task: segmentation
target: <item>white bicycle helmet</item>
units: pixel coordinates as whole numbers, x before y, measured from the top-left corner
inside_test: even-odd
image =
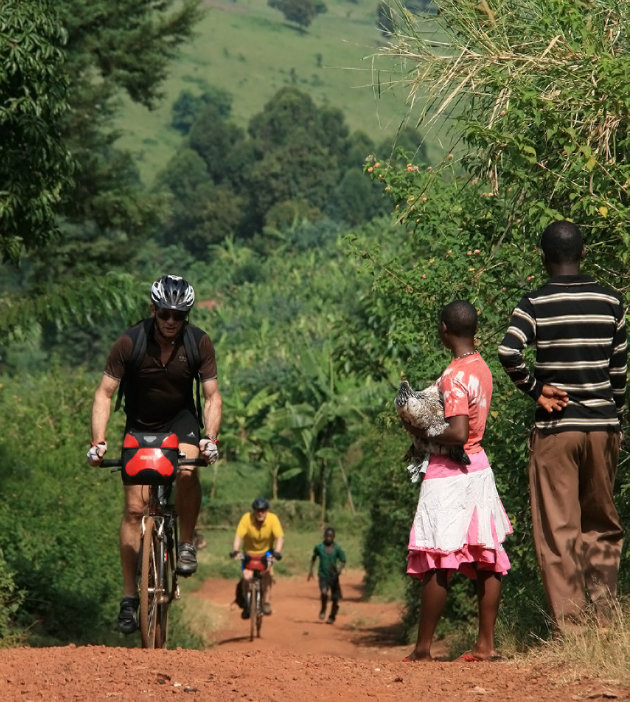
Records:
[[[174,275],[164,275],[158,279],[152,284],[151,291],[151,299],[156,308],[161,309],[170,309],[188,312],[193,307],[195,299],[195,295],[193,287],[182,277]]]

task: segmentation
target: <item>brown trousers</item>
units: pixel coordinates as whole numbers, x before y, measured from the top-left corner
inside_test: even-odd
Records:
[[[598,613],[604,617],[617,590],[617,580],[623,535],[619,517],[613,501],[613,490],[618,461],[620,441],[620,433],[601,431],[589,432],[573,431],[545,434],[535,430],[531,436],[529,473],[534,541],[543,584],[554,623],[561,625],[564,619],[573,620],[585,610],[589,598]]]

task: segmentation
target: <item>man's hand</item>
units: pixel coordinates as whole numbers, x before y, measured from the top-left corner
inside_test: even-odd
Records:
[[[216,442],[215,442],[208,438],[202,438],[199,443],[199,449],[208,464],[213,464],[218,458],[218,448]]]
[[[543,385],[541,394],[537,400],[538,404],[549,413],[555,411],[559,411],[565,408],[568,403],[568,396],[566,392],[550,384]]]
[[[86,455],[89,465],[95,467],[100,465],[107,450],[107,443],[104,441],[97,444],[92,443],[90,448]]]
[[[278,551],[273,551],[273,556],[274,560],[279,561],[282,559],[282,553]]]
[[[307,581],[309,581],[313,578],[313,574],[310,570],[307,576]]]
[[[241,555],[239,550],[231,550],[229,554],[230,558],[235,559]]]

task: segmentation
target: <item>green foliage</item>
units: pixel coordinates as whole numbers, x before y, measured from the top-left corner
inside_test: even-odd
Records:
[[[139,310],[147,307],[143,303],[148,297],[147,288],[141,289],[130,275],[123,273],[112,273],[102,277],[101,288],[95,287],[93,281],[79,280],[70,288],[65,281],[55,281],[31,296],[13,294],[11,290],[0,293],[0,329],[17,339],[32,338],[40,327],[32,320],[39,320],[40,324],[48,324],[53,330],[59,330],[85,321],[96,330],[99,318],[94,314],[103,314],[109,317],[128,315],[132,317],[138,314]],[[92,341],[98,337],[98,332],[91,332]]]
[[[25,3],[14,0],[8,0],[0,5],[0,170],[0,257],[17,263],[25,250],[33,250],[56,235],[55,213],[64,189],[71,184],[72,158],[62,136],[62,124],[68,109],[68,78],[66,74],[63,48],[66,36],[54,3],[42,0]]]
[[[350,135],[341,111],[325,106],[317,107],[309,95],[294,88],[283,88],[250,120],[247,137],[243,131],[225,118],[214,104],[208,105],[198,114],[191,127],[185,144],[158,178],[157,188],[167,193],[171,207],[171,214],[162,234],[163,241],[170,243],[179,242],[194,253],[204,254],[209,246],[224,240],[231,234],[241,239],[262,235],[275,237],[303,221],[315,222],[329,216],[355,225],[368,220],[384,208],[381,188],[362,175],[358,167],[373,144],[363,133]]]
[[[412,93],[422,86],[430,95],[421,108],[419,122],[426,125],[440,112],[454,118],[454,138],[463,138],[466,148],[462,162],[468,173],[484,182],[490,195],[503,200],[505,236],[496,240],[504,245],[514,244],[511,227],[517,217],[528,235],[520,240],[529,246],[544,226],[554,219],[569,218],[582,224],[596,260],[619,287],[625,286],[625,272],[628,266],[627,184],[630,173],[626,157],[628,148],[627,83],[620,77],[628,71],[628,38],[626,30],[630,17],[627,5],[601,0],[593,13],[589,5],[575,7],[564,0],[543,3],[533,0],[513,6],[497,1],[480,10],[476,3],[445,0],[436,4],[441,12],[429,21],[444,34],[447,51],[433,47],[422,32],[427,20],[400,15],[405,40],[393,42],[388,54],[406,58],[410,51],[413,57],[410,82]],[[534,60],[538,70],[528,70]]]
[[[360,483],[361,448],[356,445],[356,440],[380,395],[380,388],[370,379],[343,372],[336,361],[335,345],[330,338],[328,324],[338,316],[339,300],[352,300],[351,292],[364,284],[344,259],[335,240],[318,248],[301,251],[288,239],[267,259],[258,260],[256,281],[224,288],[230,292],[223,299],[219,310],[220,318],[214,321],[214,337],[221,360],[225,420],[222,429],[229,462],[240,470],[261,470],[269,476],[268,488],[274,496],[316,499],[322,510],[351,503]],[[217,267],[224,271],[227,258],[217,259]]]
[[[232,95],[225,90],[211,86],[206,89],[202,94],[197,96],[189,90],[182,91],[172,107],[172,125],[175,129],[184,134],[188,133],[192,125],[204,110],[206,106],[212,105],[218,110],[220,115],[224,118],[230,115],[232,103]]]
[[[268,0],[268,5],[273,8],[280,10],[288,21],[294,22],[300,26],[305,27],[309,26],[317,14],[326,12],[327,8],[323,0]]]
[[[109,277],[102,272],[126,266],[149,229],[163,214],[161,200],[143,189],[131,156],[113,147],[119,135],[112,123],[122,93],[150,107],[159,96],[160,85],[180,43],[190,37],[193,25],[199,18],[199,0],[168,0],[164,2],[107,0],[87,4],[73,0],[55,5],[41,0],[28,3],[5,2],[0,10],[0,90],[3,98],[0,112],[2,192],[0,196],[1,256],[15,263],[22,258],[21,297],[17,301],[5,275],[0,276],[0,327],[13,334],[40,324],[46,337],[49,321],[58,328],[69,319],[92,323],[90,314],[107,314],[121,301],[116,275]],[[123,306],[129,310],[134,303],[123,299]],[[59,236],[55,236],[55,224],[59,224]],[[53,347],[56,339],[45,339]]]
[[[505,581],[504,616],[519,622],[514,633],[520,645],[526,645],[528,633],[546,633],[541,592],[531,540],[528,496],[526,443],[533,412],[531,404],[512,387],[496,360],[496,348],[505,331],[510,312],[525,291],[544,282],[537,250],[541,229],[553,219],[568,218],[578,221],[585,231],[588,250],[585,270],[626,292],[628,260],[627,197],[627,118],[618,107],[629,87],[611,67],[627,71],[627,6],[601,1],[596,12],[590,6],[564,2],[485,3],[437,1],[438,17],[415,16],[394,3],[392,38],[385,54],[406,60],[411,96],[428,95],[420,104],[419,124],[426,130],[440,114],[453,117],[453,141],[462,139],[464,146],[430,166],[408,160],[407,165],[370,158],[365,168],[392,199],[395,216],[377,248],[355,236],[350,243],[375,276],[372,294],[382,303],[369,306],[373,326],[387,332],[382,350],[414,384],[421,385],[435,379],[449,361],[434,332],[441,306],[456,298],[469,299],[479,311],[478,347],[490,366],[496,383],[484,444],[494,467],[499,492],[516,531],[505,546],[514,566]],[[466,585],[454,587],[447,615],[459,622],[474,613]],[[392,528],[380,543],[376,560],[400,548],[400,535]],[[418,585],[409,585],[406,619],[412,625],[417,613]],[[389,474],[373,488],[379,496],[392,484]],[[386,492],[387,503],[379,509],[388,513],[399,504]],[[444,41],[438,45],[431,40],[437,24]]]
[[[6,561],[2,552],[0,552],[0,646],[5,647],[13,646],[21,642],[23,635],[16,621],[16,616],[24,600],[24,593],[18,589],[14,579],[15,575],[8,566]],[[8,519],[0,517],[1,523],[7,523]]]
[[[58,370],[47,374],[45,379],[38,375],[25,376],[11,380],[3,377],[0,398],[0,413],[4,429],[0,448],[3,491],[0,497],[0,548],[17,587],[24,593],[19,622],[30,625],[32,641],[66,641],[100,643],[108,641],[119,593],[118,527],[121,505],[119,477],[87,468],[76,428],[84,426],[84,436],[88,436],[88,415],[93,389],[80,374],[67,374]]]
[[[402,458],[409,443],[402,437],[403,431],[385,433],[381,427],[380,434],[384,437],[382,441],[372,443],[375,455],[371,467],[380,466],[378,471],[370,470],[366,471],[370,524],[364,544],[363,563],[366,573],[366,592],[368,596],[379,593],[379,589],[390,580],[402,577],[406,569],[406,558],[409,533],[417,502],[418,488],[410,482]]]

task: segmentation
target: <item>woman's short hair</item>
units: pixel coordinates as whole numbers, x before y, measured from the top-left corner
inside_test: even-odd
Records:
[[[474,336],[477,329],[477,324],[478,316],[475,307],[469,302],[465,300],[456,300],[443,307],[441,315],[441,321],[444,322],[449,331],[457,336]]]

